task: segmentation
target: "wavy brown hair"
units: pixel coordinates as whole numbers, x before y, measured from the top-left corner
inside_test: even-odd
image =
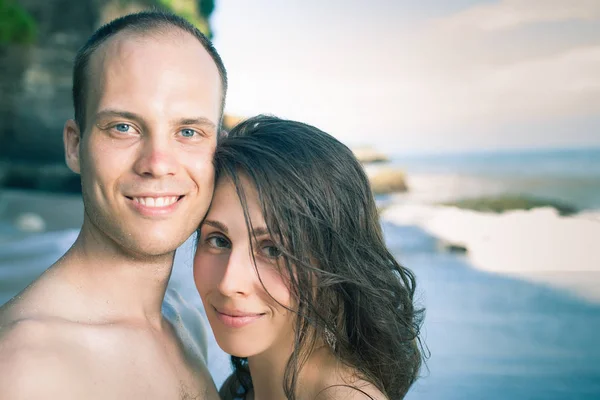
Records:
[[[283,254],[282,271],[289,281],[290,291],[296,305],[295,340],[294,349],[287,363],[283,385],[287,398],[296,399],[299,372],[327,329],[335,338],[334,355],[344,364],[354,369],[358,377],[371,383],[390,399],[402,399],[418,376],[423,357],[419,335],[423,311],[414,306],[415,276],[411,271],[398,263],[385,245],[375,201],[365,172],[349,148],[331,136],[310,125],[269,116],[259,116],[247,120],[235,127],[218,145],[215,157],[216,177],[228,177],[233,181],[244,210],[249,231],[251,227],[241,176],[245,176],[255,186],[265,222],[272,238]],[[228,381],[229,394],[235,398],[244,398],[253,385],[246,359],[232,356],[234,374]]]

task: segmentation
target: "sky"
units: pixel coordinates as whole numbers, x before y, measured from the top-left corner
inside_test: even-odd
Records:
[[[313,124],[351,146],[370,145],[390,153],[435,152],[529,148],[600,146],[600,0],[594,0],[354,0],[219,0],[211,20],[215,45],[226,65],[230,83],[226,108],[229,113],[244,116],[266,113]]]

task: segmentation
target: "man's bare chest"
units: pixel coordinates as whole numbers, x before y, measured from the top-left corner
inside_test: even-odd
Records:
[[[105,331],[101,332],[88,332],[83,343],[79,337],[79,346],[73,346],[73,352],[78,350],[82,353],[73,356],[79,360],[81,375],[78,380],[88,392],[88,396],[93,394],[93,398],[130,399],[171,399],[176,400],[189,399],[200,400],[217,398],[210,396],[210,389],[215,386],[198,367],[186,358],[185,351],[175,342],[166,339],[161,340],[151,335],[116,330],[109,332]]]

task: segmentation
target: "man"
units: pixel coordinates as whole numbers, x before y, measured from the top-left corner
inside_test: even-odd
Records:
[[[63,132],[67,165],[81,177],[85,214],[81,232],[71,249],[30,286],[0,309],[0,399],[217,399],[216,389],[201,358],[186,352],[180,339],[161,313],[161,307],[172,268],[175,251],[195,230],[208,209],[213,192],[214,174],[212,163],[226,93],[226,75],[221,59],[211,45],[196,29],[179,17],[156,13],[141,13],[123,17],[99,29],[79,52],[75,63],[73,94],[76,119],[67,121]]]

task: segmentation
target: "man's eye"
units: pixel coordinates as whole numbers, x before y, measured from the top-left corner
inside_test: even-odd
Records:
[[[225,248],[229,248],[230,246],[229,242],[224,238],[220,236],[214,236],[210,237],[206,240],[209,245],[214,248],[220,249]]]
[[[122,123],[114,126],[115,129],[120,132],[124,133],[128,133],[131,127],[129,124],[126,124]]]
[[[198,133],[194,130],[192,129],[183,129],[180,131],[182,136],[185,137],[189,138],[193,137]]]

